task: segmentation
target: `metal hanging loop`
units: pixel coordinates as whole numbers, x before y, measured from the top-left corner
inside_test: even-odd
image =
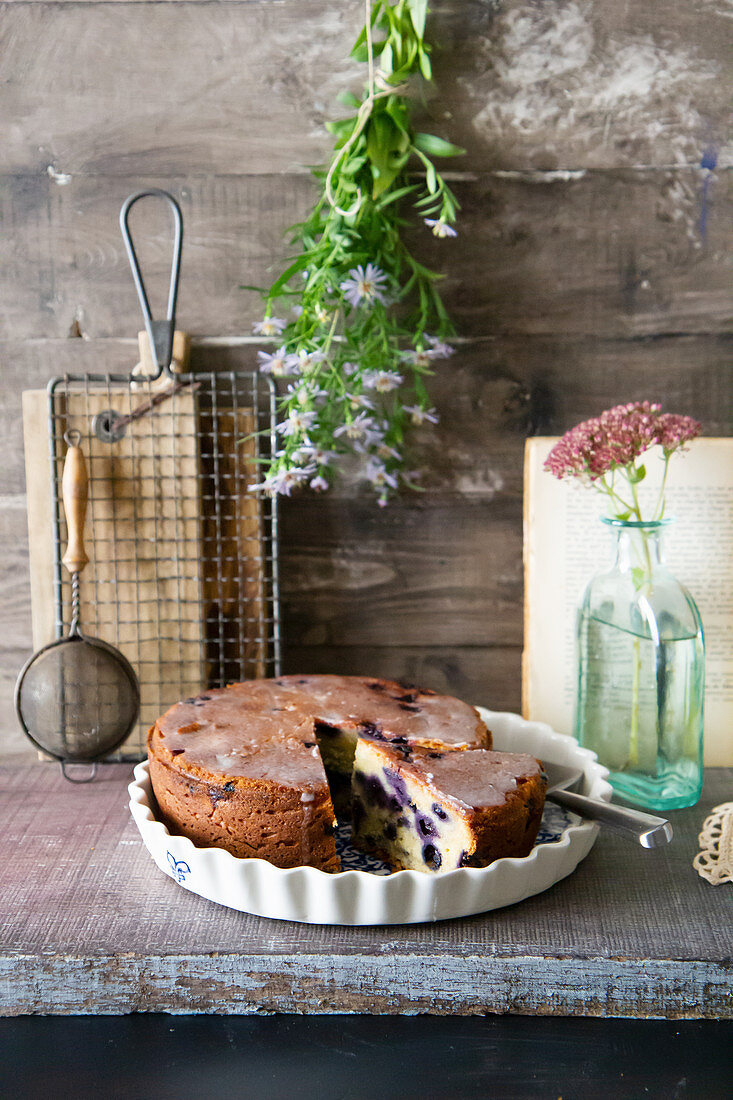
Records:
[[[156,371],[151,380],[155,380],[163,373],[172,374],[171,367],[176,306],[180,271],[183,233],[182,213],[179,204],[171,194],[161,189],[152,188],[135,193],[127,198],[120,211],[120,226],[142,310],[152,356]],[[166,320],[153,320],[145,285],[129,227],[129,214],[133,204],[146,197],[162,198],[170,207],[174,218],[175,233]]]
[[[97,770],[97,762],[93,761],[88,765],[81,765],[72,761],[60,760],[60,766],[63,777],[68,781],[73,783],[80,784],[91,782],[95,777]],[[91,769],[86,772],[80,772],[76,771],[72,772],[68,770],[72,766],[76,768],[87,766]]]

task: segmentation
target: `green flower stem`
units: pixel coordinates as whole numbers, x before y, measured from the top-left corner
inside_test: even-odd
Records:
[[[595,484],[600,491],[605,492],[609,499],[616,507],[620,506],[622,511],[629,513],[633,510],[633,505],[625,501],[605,480],[605,474],[604,477],[598,480]]]
[[[613,512],[619,519],[634,516],[636,521],[643,522],[640,500],[638,495],[637,484],[641,479],[635,464],[631,463],[632,470],[627,467],[616,468],[611,471],[611,484],[606,479],[607,474],[593,483],[608,496]],[[634,637],[630,711],[628,766],[633,769],[638,767],[639,759],[641,659],[640,639]],[[643,560],[639,571],[641,576],[637,578],[636,571],[632,569],[633,582],[638,595],[649,593],[652,573],[652,563],[646,531],[640,530]],[[625,500],[615,488],[616,473],[623,476],[630,490],[631,501]],[[664,485],[663,480],[660,498],[663,501]],[[663,476],[666,480],[667,465]]]
[[[634,637],[634,655],[632,679],[632,694],[629,739],[629,765],[633,768],[638,767],[639,755],[639,722],[640,700],[641,662],[640,644],[639,638]]]
[[[665,450],[664,455],[664,470],[657,500],[653,514],[653,519],[658,520],[662,518],[664,511],[666,485],[670,460],[672,452]]]

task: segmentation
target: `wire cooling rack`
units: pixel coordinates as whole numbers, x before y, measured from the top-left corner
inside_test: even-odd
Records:
[[[48,383],[53,522],[55,626],[57,638],[69,632],[71,602],[70,578],[60,560],[67,544],[61,492],[66,431],[78,430],[90,478],[85,540],[89,561],[80,578],[82,632],[111,643],[127,657],[138,675],[141,692],[140,724],[115,756],[122,759],[142,757],[148,728],[169,705],[208,688],[251,677],[280,674],[280,652],[276,500],[253,493],[248,487],[260,479],[260,462],[274,444],[275,394],[270,381],[250,371],[164,375],[156,381],[124,375],[63,376]]]

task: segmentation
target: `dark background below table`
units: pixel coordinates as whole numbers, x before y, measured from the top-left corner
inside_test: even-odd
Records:
[[[198,1100],[225,1097],[253,1100],[455,1100],[466,1097],[496,1100],[642,1100],[730,1100],[733,1075],[733,1023],[726,1021],[655,1021],[507,1016],[469,1017],[300,1016],[238,1017],[134,1014],[120,1017],[24,1017],[0,1020],[0,1095],[28,1100]]]

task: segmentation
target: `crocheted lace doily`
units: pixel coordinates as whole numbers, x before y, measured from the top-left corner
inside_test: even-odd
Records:
[[[733,882],[733,802],[727,802],[714,807],[710,816],[705,819],[699,838],[701,850],[694,858],[693,865],[700,875],[716,886],[724,882]]]

